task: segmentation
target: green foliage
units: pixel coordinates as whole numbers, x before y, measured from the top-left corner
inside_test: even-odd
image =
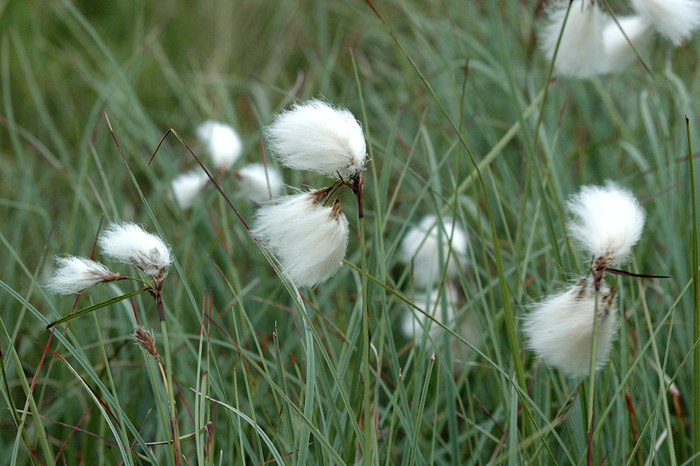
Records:
[[[685,116],[690,120],[690,140],[697,146],[700,87],[696,39],[675,50],[658,38],[642,53],[654,76],[637,63],[621,74],[584,80],[546,78],[549,66],[536,47],[536,2],[392,1],[377,2],[274,1],[112,2],[0,2],[0,201],[2,260],[0,267],[2,369],[0,443],[2,464],[173,464],[168,394],[157,362],[131,341],[135,323],[154,330],[156,345],[171,366],[182,451],[189,464],[355,464],[583,464],[591,447],[593,464],[684,464],[698,451],[691,434],[693,380],[692,271],[691,189]],[[343,194],[343,208],[358,236],[351,235],[347,265],[327,282],[300,295],[281,280],[270,261],[217,191],[210,187],[193,209],[181,211],[170,197],[170,179],[196,164],[176,138],[168,137],[149,166],[148,162],[165,131],[173,127],[207,164],[193,129],[207,118],[229,122],[243,135],[246,162],[262,161],[261,131],[286,105],[316,96],[350,109],[362,123],[372,156],[366,172],[363,226],[351,197]],[[629,269],[671,276],[667,280],[616,277],[621,319],[609,366],[596,374],[594,387],[546,367],[528,353],[519,327],[528,305],[564,285],[589,265],[566,236],[564,201],[582,185],[608,179],[624,184],[642,200],[648,218]],[[171,243],[175,262],[162,289],[168,328],[165,336],[152,298],[145,292],[103,308],[97,304],[141,289],[138,283],[123,281],[97,286],[76,298],[51,296],[43,288],[55,254],[90,255],[102,219],[136,221]],[[418,293],[398,250],[402,236],[427,213],[456,218],[470,236],[467,266],[459,276],[459,324],[420,341],[405,338],[400,322]],[[235,176],[223,175],[217,181],[247,222],[252,221],[256,207],[238,193]],[[288,186],[324,186],[322,176],[284,171]],[[96,311],[47,331],[46,325],[84,307]],[[126,157],[122,158],[109,131],[105,114]],[[126,266],[107,262],[117,272]]]

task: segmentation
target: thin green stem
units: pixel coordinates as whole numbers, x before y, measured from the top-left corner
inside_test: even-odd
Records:
[[[304,394],[304,415],[310,422],[313,418],[314,405],[316,386],[316,369],[315,350],[312,323],[303,303],[301,296],[297,290],[295,298],[299,309],[303,314],[304,333],[306,350],[306,382]],[[299,453],[297,456],[297,465],[301,466],[308,463],[308,449],[310,441],[311,429],[309,425],[305,423],[302,427],[301,435],[299,441]]]
[[[181,465],[180,450],[180,445],[178,419],[177,411],[174,394],[174,388],[172,380],[172,366],[166,320],[161,318],[160,324],[163,340],[166,370],[166,379],[167,383],[166,388],[168,398],[171,429],[170,433],[173,444],[172,454],[174,461],[177,466]]]
[[[596,289],[595,294],[593,321],[591,344],[589,385],[587,401],[587,464],[589,466],[593,465],[593,430],[595,409],[594,411],[595,392],[597,348],[597,332],[599,324],[599,317],[598,313],[599,305],[600,292]]]
[[[364,439],[364,463],[368,465],[372,464],[374,460],[374,447],[375,442],[372,421],[370,381],[370,362],[369,347],[370,343],[369,324],[369,318],[370,320],[367,287],[367,264],[365,234],[365,227],[364,216],[359,216],[359,225],[361,265],[362,272],[361,279],[362,344],[363,386],[363,403],[362,403]]]
[[[688,160],[691,191],[690,195],[691,201],[692,230],[691,243],[691,266],[693,287],[692,300],[692,332],[693,344],[697,344],[700,339],[700,284],[698,281],[698,269],[699,265],[698,248],[698,232],[696,198],[696,191],[694,171],[694,161],[691,142],[689,119],[686,115],[686,128],[688,144]],[[692,417],[692,451],[696,452],[700,451],[700,350],[696,349],[694,354],[693,365],[693,401],[691,406],[694,406]],[[694,461],[696,465],[700,464],[700,457]]]

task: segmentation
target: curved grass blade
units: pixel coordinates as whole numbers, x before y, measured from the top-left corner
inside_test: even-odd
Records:
[[[47,325],[46,328],[50,329],[60,324],[65,323],[77,318],[95,311],[99,309],[132,297],[149,290],[151,287],[147,287],[127,293],[123,295],[98,303],[79,310],[74,313],[64,317]]]

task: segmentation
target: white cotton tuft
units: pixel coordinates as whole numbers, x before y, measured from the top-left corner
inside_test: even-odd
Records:
[[[579,77],[589,77],[603,72],[603,29],[608,17],[595,3],[588,0],[573,0],[567,19],[568,0],[555,0],[547,9],[547,22],[540,35],[540,45],[546,57],[551,60],[554,55],[562,28],[564,28],[555,62],[555,69],[559,74]]]
[[[566,291],[546,298],[541,302],[534,305],[525,319],[523,330],[527,336],[529,348],[533,349],[547,364],[558,368],[570,376],[579,377],[589,374],[596,304],[595,288],[592,279],[588,278],[570,287]],[[608,287],[602,287],[599,292],[597,308],[598,312],[596,337],[595,368],[600,369],[607,363],[616,328],[616,311],[613,303],[614,294]]]
[[[191,207],[197,197],[209,180],[208,176],[201,170],[193,170],[179,175],[172,180],[171,185],[175,201],[183,209],[187,209]]]
[[[45,285],[52,292],[65,295],[76,294],[88,288],[97,284],[118,279],[120,275],[110,271],[102,264],[84,257],[68,256],[64,257],[55,257],[57,267],[53,275]]]
[[[196,131],[199,139],[205,145],[213,163],[217,170],[224,171],[229,170],[242,153],[242,143],[238,134],[230,125],[223,123],[209,120],[199,125]]]
[[[466,255],[468,240],[466,232],[448,219],[442,223],[433,215],[428,215],[423,218],[418,226],[410,229],[403,238],[401,245],[401,262],[408,264],[413,260],[413,267],[414,279],[417,286],[422,287],[432,286],[441,280],[441,261],[448,261],[446,273],[448,278],[454,278],[462,267]],[[442,247],[442,257],[440,257],[440,240]]]
[[[281,198],[258,209],[254,228],[252,234],[266,245],[280,262],[282,274],[298,287],[318,285],[334,275],[342,265],[342,261],[345,256],[349,234],[348,221],[340,209],[337,201],[330,207],[322,205],[321,200],[329,191],[324,189]]]
[[[586,252],[594,257],[594,261],[606,265],[615,265],[625,262],[631,253],[631,249],[640,239],[645,219],[645,213],[638,201],[629,191],[620,187],[612,181],[608,181],[605,186],[585,186],[566,203],[573,216],[568,226],[570,234],[579,242]]]
[[[437,290],[432,291],[430,294],[416,294],[413,301],[416,306],[428,313],[437,321],[449,328],[452,328],[455,319],[458,296],[456,289],[451,286],[446,286],[442,293]],[[423,314],[413,309],[409,309],[403,314],[401,322],[401,329],[403,334],[408,338],[415,338],[416,341],[422,341],[427,330],[431,339],[435,340],[443,329]],[[446,310],[446,317],[443,313],[443,300],[445,300]]]
[[[653,30],[650,22],[644,17],[640,15],[633,16],[618,17],[619,26],[611,19],[606,25],[603,32],[604,58],[604,72],[608,73],[621,71],[636,59],[637,57],[630,45],[630,40],[639,53],[651,35]],[[622,29],[627,36],[623,35]]]
[[[150,276],[161,281],[165,276],[171,260],[169,247],[159,237],[144,230],[138,225],[133,223],[112,223],[98,236],[98,243],[104,254],[118,261],[134,265]]]
[[[326,103],[318,100],[312,100],[300,105],[296,104],[290,109],[278,115],[266,131],[272,150],[283,165],[294,169],[309,170],[332,176],[338,175],[351,180],[358,176],[365,164],[367,159],[365,140],[360,124],[348,110],[333,107]]]
[[[632,0],[631,2],[634,9],[654,25],[658,32],[665,36],[676,45],[680,45],[685,39],[689,38],[692,33],[700,27],[700,2],[697,0]]]
[[[278,170],[272,167],[257,163],[253,163],[246,166],[236,171],[235,174],[239,180],[241,191],[251,200],[258,203],[268,201],[277,197],[282,189],[283,183],[282,177]]]

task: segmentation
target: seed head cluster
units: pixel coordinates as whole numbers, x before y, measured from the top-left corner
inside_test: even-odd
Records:
[[[73,294],[77,294],[86,289],[97,284],[116,280],[120,278],[121,276],[108,270],[106,266],[100,263],[84,257],[68,256],[55,258],[56,266],[53,275],[46,285],[49,290],[55,293],[68,295]]]
[[[566,202],[572,217],[567,229],[591,259],[591,275],[581,279],[561,292],[550,296],[531,306],[523,326],[530,347],[548,364],[558,368],[572,377],[579,377],[588,373],[592,361],[596,369],[603,367],[608,359],[616,329],[615,292],[605,282],[604,277],[611,266],[621,264],[628,260],[633,247],[640,240],[645,218],[645,213],[636,198],[627,190],[608,180],[604,186],[584,186]],[[593,353],[592,348],[595,340],[595,360],[591,361]]]
[[[240,137],[233,127],[223,122],[209,120],[199,125],[196,130],[199,141],[207,154],[218,175],[232,174],[237,183],[237,194],[254,202],[259,203],[271,200],[279,195],[283,185],[282,177],[278,170],[274,167],[256,163],[249,164],[234,170],[234,166],[243,153],[243,145]],[[201,193],[209,183],[209,176],[199,167],[193,170],[177,175],[171,182],[172,197],[181,209],[189,209],[195,204]]]
[[[569,376],[578,377],[588,374],[592,352],[595,314],[597,309],[595,365],[596,369],[603,367],[608,360],[611,346],[615,335],[616,313],[614,302],[615,293],[608,287],[600,288],[598,298],[590,276],[569,287],[564,291],[547,297],[542,301],[533,305],[524,325],[524,331],[528,337],[528,346],[544,359],[546,363],[559,368]]]
[[[413,264],[413,274],[416,286],[422,289],[435,286],[441,279],[443,269],[441,264],[446,264],[445,271],[446,277],[450,279],[454,278],[463,265],[467,250],[467,235],[463,229],[450,220],[442,221],[433,215],[426,215],[419,224],[408,231],[401,242],[401,259],[406,264]]]
[[[352,179],[360,173],[366,162],[367,158],[365,141],[361,126],[352,114],[347,109],[335,108],[321,100],[311,100],[302,104],[295,105],[290,109],[278,115],[266,131],[271,147],[278,159],[283,165],[294,169],[314,171],[329,176],[340,176],[347,179]]]
[[[150,277],[157,288],[166,277],[171,261],[170,248],[161,238],[144,230],[139,225],[132,223],[112,223],[98,236],[98,244],[103,254],[117,261],[131,264]],[[101,263],[84,257],[68,256],[56,258],[56,268],[51,278],[47,281],[46,286],[51,291],[61,294],[76,294],[96,284],[128,278],[111,271]]]
[[[146,231],[138,225],[133,223],[112,223],[98,236],[98,243],[104,254],[117,261],[133,265],[150,277],[160,280],[164,278],[171,263],[170,250],[160,237]]]
[[[412,287],[416,290],[408,293],[413,295],[413,304],[426,313],[408,309],[403,312],[400,323],[402,331],[406,337],[413,338],[416,343],[436,343],[440,333],[444,331],[443,326],[459,332],[464,337],[475,344],[476,334],[472,320],[458,315],[459,303],[459,284],[456,280],[460,272],[464,270],[468,243],[467,233],[452,219],[438,217],[434,215],[425,215],[418,224],[407,231],[400,244],[400,261],[410,266]],[[458,347],[454,351],[462,351]]]
[[[263,205],[258,209],[252,234],[275,255],[280,264],[282,275],[296,286],[316,286],[334,275],[341,266],[347,249],[349,230],[347,218],[342,211],[338,199],[333,200],[334,193],[346,183],[352,183],[353,192],[357,194],[362,184],[361,172],[367,159],[364,136],[358,122],[348,110],[335,108],[319,100],[312,100],[303,104],[294,105],[291,109],[281,113],[265,131],[274,154],[282,165],[295,169],[308,170],[340,178],[336,185],[288,196]]]
[[[208,153],[213,163],[217,170],[224,172],[229,170],[242,154],[242,143],[239,135],[231,126],[225,123],[209,120],[198,126],[196,131],[199,139],[205,146]]]
[[[636,59],[635,49],[639,52],[656,31],[669,40],[674,47],[680,45],[700,27],[700,0],[631,0],[631,6],[635,11],[635,15],[614,17],[603,11],[597,0],[552,0],[546,8],[546,18],[540,33],[540,47],[549,61],[556,57],[554,64],[556,72],[563,75],[584,78],[600,74],[619,72]]]

